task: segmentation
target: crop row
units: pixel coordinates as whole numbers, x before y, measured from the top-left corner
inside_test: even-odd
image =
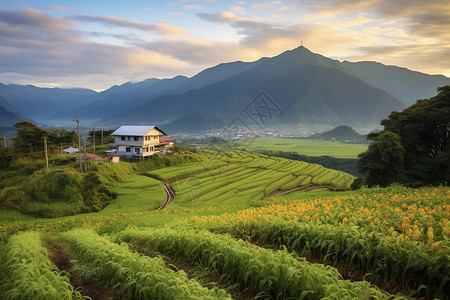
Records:
[[[2,259],[0,262],[0,294],[2,299],[83,299],[84,297],[77,291],[73,287],[70,283],[69,278],[59,271],[53,263],[49,260],[46,249],[42,244],[40,236],[37,232],[21,232],[21,233],[11,236],[7,244],[1,249]]]
[[[151,253],[155,251],[174,258],[179,258],[200,264],[204,267],[217,272],[229,282],[242,284],[245,288],[251,288],[257,291],[260,298],[281,299],[324,299],[338,299],[367,298],[386,299],[391,297],[372,286],[367,281],[351,282],[347,280],[341,280],[337,269],[319,264],[312,264],[297,258],[285,251],[274,251],[261,248],[241,240],[236,240],[228,236],[213,234],[206,231],[199,231],[172,229],[139,229],[131,228],[118,233],[117,242],[125,242],[134,244],[139,250]]]
[[[59,241],[69,245],[76,253],[78,260],[74,260],[74,269],[78,270],[81,279],[87,281],[96,281],[119,290],[121,294],[130,296],[134,299],[231,299],[225,291],[216,288],[210,290],[200,285],[197,281],[188,279],[187,275],[182,271],[176,272],[166,267],[164,261],[160,258],[152,258],[133,252],[124,244],[115,244],[105,237],[101,237],[91,230],[79,229],[63,233],[59,236]]]
[[[268,157],[260,154],[251,154],[241,151],[232,151],[220,153],[206,150],[204,161],[179,167],[174,167],[148,172],[149,176],[165,180],[170,180],[172,189],[177,193],[174,203],[194,205],[193,199],[197,203],[201,203],[213,201],[217,203],[230,202],[244,202],[260,200],[278,190],[285,191],[310,184],[319,185],[348,185],[352,176],[342,172],[326,169],[319,165],[279,158]]]
[[[158,179],[166,180],[170,180],[176,178],[181,177],[200,172],[224,166],[227,163],[223,161],[211,160],[206,159],[196,163],[186,164],[186,165],[170,167],[156,170],[146,173],[149,175]]]
[[[226,214],[201,218],[192,217],[193,226],[219,233],[229,233],[236,237],[249,239],[255,242],[273,247],[283,246],[301,255],[310,256],[332,265],[345,265],[406,285],[422,289],[432,295],[450,295],[450,260],[448,255],[450,247],[448,223],[450,191],[443,188],[439,190],[425,189],[409,192],[401,191],[402,195],[394,194],[387,195],[381,194],[342,196],[337,196],[326,199],[313,199],[295,201],[288,204],[276,204],[263,207],[246,209],[233,214]]]

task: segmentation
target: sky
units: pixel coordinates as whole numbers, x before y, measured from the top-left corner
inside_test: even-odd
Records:
[[[429,74],[442,74],[450,77],[450,0],[334,0],[248,1],[184,0],[162,1],[134,0],[121,1],[113,0],[26,0],[22,1],[0,0],[0,83],[31,84],[42,87],[59,87],[63,88],[82,87],[100,91],[129,81],[136,82],[151,78],[169,78],[179,75],[192,76],[204,69],[224,62],[241,61],[254,61],[262,57],[271,57],[302,45],[313,52],[342,61],[377,61],[387,65],[394,65]]]

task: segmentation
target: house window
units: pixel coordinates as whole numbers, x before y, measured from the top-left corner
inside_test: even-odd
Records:
[[[135,152],[136,154],[140,154],[140,148],[135,148]]]
[[[121,136],[121,141],[125,141],[126,139],[126,137],[125,136]]]
[[[144,152],[148,152],[148,146],[144,148]]]
[[[131,148],[130,147],[126,147],[126,152],[131,152]]]
[[[135,136],[134,139],[134,141],[139,141],[139,137]]]
[[[129,142],[131,139],[131,137],[130,136],[127,137],[128,139]]]

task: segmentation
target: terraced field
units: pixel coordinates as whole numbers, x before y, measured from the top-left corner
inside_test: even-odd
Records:
[[[285,159],[238,151],[233,151],[222,153],[211,151],[205,151],[205,159],[200,162],[178,167],[171,167],[153,171],[147,173],[148,176],[168,182],[175,193],[174,203],[184,206],[196,206],[243,203],[260,200],[273,195],[303,189],[320,188],[326,186],[348,188],[354,179],[352,175],[343,172],[327,169],[319,165]]]
[[[236,151],[226,153],[206,152],[201,161],[152,171],[147,174],[170,185],[176,192],[173,202],[163,209],[157,210],[164,201],[165,186],[157,180],[138,175],[128,176],[117,188],[118,197],[109,207],[100,212],[60,218],[4,223],[0,224],[0,299],[303,299],[447,299],[450,292],[450,231],[448,221],[450,214],[450,189],[446,187],[413,189],[397,186],[339,192],[315,188],[324,186],[347,187],[354,178],[350,175],[311,164]],[[317,189],[308,193],[304,189]]]

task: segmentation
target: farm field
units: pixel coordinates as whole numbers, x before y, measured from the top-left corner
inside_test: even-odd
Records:
[[[118,195],[106,208],[99,212],[52,219],[31,218],[5,219],[0,224],[0,294],[6,299],[171,299],[383,299],[445,298],[449,294],[450,254],[450,230],[448,222],[450,214],[450,187],[410,189],[401,186],[343,191],[316,189],[305,192],[302,181],[309,177],[308,187],[323,184],[341,189],[345,180],[332,183],[334,177],[314,165],[237,151],[220,153],[206,151],[201,161],[146,172],[168,183],[175,192],[175,199],[162,211],[155,210],[164,200],[164,188],[160,181],[146,176],[130,174],[112,190]],[[259,175],[264,184],[253,185]],[[216,189],[221,192],[209,197]]]
[[[176,167],[170,167],[145,173],[149,176],[169,183],[175,193],[174,204],[184,206],[195,206],[228,205],[256,202],[279,193],[284,193],[298,189],[313,189],[323,187],[349,188],[355,176],[338,171],[327,169],[319,165],[250,153],[242,151],[231,151],[222,153],[204,150],[205,160],[186,165],[182,168]]]
[[[295,152],[302,155],[312,156],[316,157],[321,156],[331,156],[337,158],[357,158],[358,154],[367,150],[368,145],[362,144],[350,144],[338,142],[297,139],[277,138],[257,138],[245,144],[245,151],[256,151],[267,150],[289,152]]]

